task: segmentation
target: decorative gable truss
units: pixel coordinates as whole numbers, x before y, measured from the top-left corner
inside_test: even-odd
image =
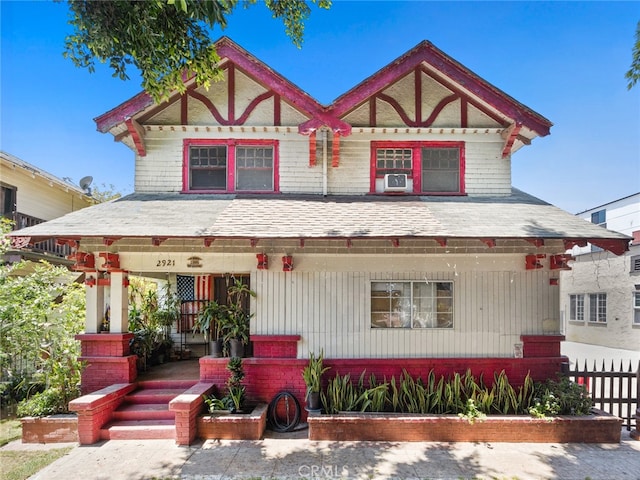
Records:
[[[310,166],[316,165],[316,131],[326,127],[332,132],[331,149],[332,167],[339,167],[340,138],[351,134],[352,128],[414,128],[417,133],[455,131],[465,132],[499,131],[504,141],[502,153],[503,159],[536,137],[549,134],[551,122],[496,88],[426,41],[421,43],[340,97],[330,106],[324,107],[303,91],[224,36],[215,44],[220,58],[221,79],[208,90],[194,85],[192,79],[187,81],[187,92],[183,95],[175,94],[166,102],[156,106],[146,93],[142,93],[95,120],[99,131],[113,133],[115,140],[125,142],[141,156],[146,156],[145,132],[152,128],[212,129],[239,127],[253,129],[278,128],[295,128],[300,134],[309,136]]]

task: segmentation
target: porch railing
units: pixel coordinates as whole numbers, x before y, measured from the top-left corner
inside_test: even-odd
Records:
[[[586,387],[593,401],[594,407],[623,419],[623,426],[628,430],[638,427],[635,416],[640,394],[640,363],[633,369],[632,361],[629,361],[627,368],[621,361],[619,368],[616,368],[612,360],[610,368],[606,368],[604,360],[599,369],[594,361],[592,369],[588,368],[587,362],[583,361],[582,368],[576,360],[573,369],[569,367],[567,373],[570,379]]]
[[[48,240],[36,243],[29,250],[33,252],[46,254],[64,258],[70,255],[71,251],[69,245],[58,245],[53,238]],[[45,222],[45,220],[18,212],[14,212],[11,219],[14,223],[14,230],[18,230]]]

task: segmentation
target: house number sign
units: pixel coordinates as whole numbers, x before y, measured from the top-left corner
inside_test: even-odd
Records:
[[[156,267],[171,267],[176,265],[176,263],[175,259],[158,259],[156,263]]]

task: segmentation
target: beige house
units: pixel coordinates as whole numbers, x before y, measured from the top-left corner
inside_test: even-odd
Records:
[[[2,210],[0,215],[13,221],[15,231],[42,223],[95,204],[94,200],[80,187],[59,178],[6,152],[0,152],[0,197]],[[14,243],[15,248],[8,252],[4,261],[15,261],[23,258],[36,260],[43,258],[55,263],[70,263],[65,257],[71,253],[71,246],[49,239],[42,242],[22,246]]]
[[[158,105],[144,92],[96,118],[97,128],[130,147],[135,159],[135,193],[115,201],[76,212],[13,235],[16,242],[31,243],[53,238],[76,245],[76,267],[87,272],[87,342],[127,340],[127,275],[159,276],[176,285],[179,276],[206,282],[207,292],[200,297],[189,295],[184,301],[208,301],[221,295],[215,285],[233,276],[246,278],[257,295],[251,302],[252,374],[247,376],[248,394],[265,399],[287,384],[300,385],[300,361],[321,350],[337,370],[398,375],[404,367],[414,371],[463,371],[470,367],[478,374],[506,370],[516,382],[529,372],[536,378],[551,378],[560,368],[560,271],[567,267],[566,249],[589,242],[620,256],[628,249],[629,237],[591,224],[511,186],[511,158],[519,149],[550,133],[551,122],[498,89],[427,42],[423,42],[328,105],[322,105],[226,37],[217,42],[223,79],[207,90],[187,81],[187,92]],[[120,352],[122,367],[110,359],[108,376],[99,379],[89,366],[86,380],[92,388],[135,379],[126,346]],[[201,349],[201,379],[225,368]],[[110,335],[97,335],[106,303],[111,307]],[[282,373],[282,383],[261,376],[275,369]],[[173,328],[180,343],[190,324]],[[86,357],[90,365],[99,365],[102,356]]]

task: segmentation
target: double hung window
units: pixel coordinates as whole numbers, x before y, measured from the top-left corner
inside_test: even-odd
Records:
[[[384,175],[392,175],[403,174],[407,176],[407,193],[422,194],[464,194],[464,143],[460,142],[372,142],[371,167],[371,193],[384,193]]]
[[[589,322],[596,323],[606,323],[607,320],[606,315],[607,306],[606,303],[606,293],[597,293],[593,294],[589,294]]]
[[[278,141],[225,140],[185,140],[184,183],[186,191],[221,192],[273,192],[278,191]]]
[[[453,328],[453,282],[441,281],[396,281],[392,282],[371,282],[371,328]]]
[[[570,296],[570,313],[569,320],[583,322],[584,320],[584,294],[574,294]]]

